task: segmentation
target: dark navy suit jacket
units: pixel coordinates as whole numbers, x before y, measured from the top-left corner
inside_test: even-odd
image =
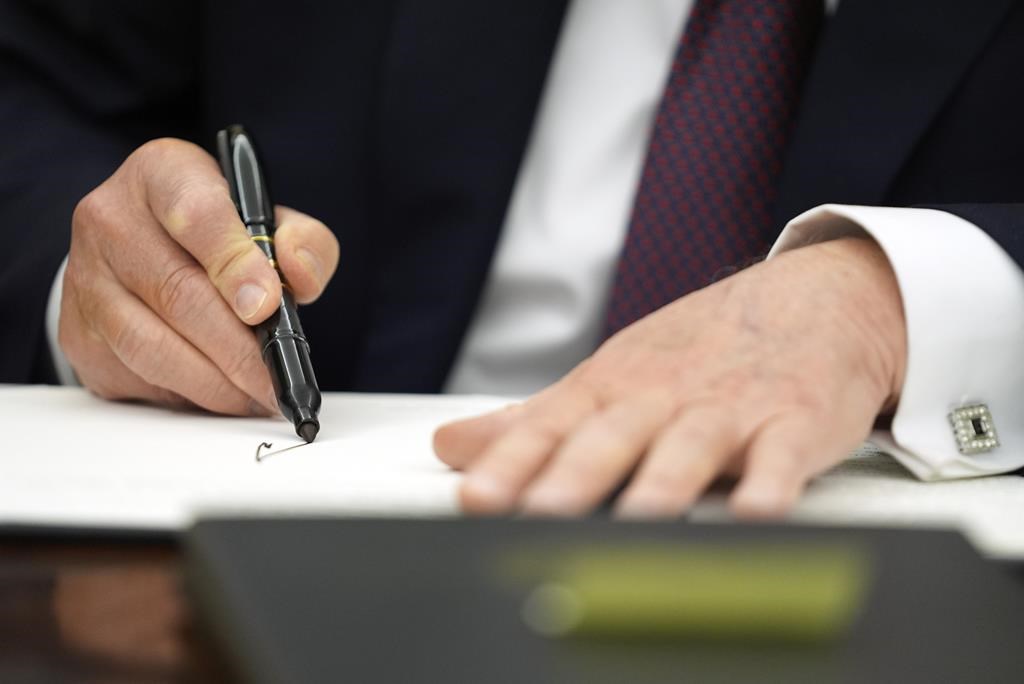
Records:
[[[216,129],[234,121],[248,125],[262,142],[277,200],[323,219],[336,233],[341,243],[341,269],[320,301],[303,311],[322,387],[329,389],[437,391],[445,380],[478,301],[564,15],[565,3],[551,0],[379,0],[259,2],[235,1],[5,0],[0,9],[0,383],[47,380],[43,319],[52,278],[68,247],[71,212],[79,199],[108,176],[132,149],[152,137],[181,136],[211,147]],[[844,0],[819,41],[785,168],[777,210],[778,227],[802,210],[824,202],[900,205],[945,205],[988,230],[1021,264],[1023,257],[1024,165],[1024,2],[1009,0]]]

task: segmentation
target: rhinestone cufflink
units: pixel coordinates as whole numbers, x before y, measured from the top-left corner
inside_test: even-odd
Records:
[[[954,409],[948,416],[953,429],[960,453],[970,455],[989,452],[998,447],[999,443],[990,411],[984,403]]]

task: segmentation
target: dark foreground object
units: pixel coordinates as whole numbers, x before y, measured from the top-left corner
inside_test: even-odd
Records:
[[[958,535],[952,532],[694,525],[682,523],[631,524],[596,520],[566,522],[489,520],[413,521],[331,520],[203,521],[186,537],[187,575],[206,624],[243,680],[257,682],[398,681],[477,682],[619,682],[718,681],[855,682],[1020,681],[1024,664],[1019,645],[1024,629],[1024,588],[1005,568],[984,560]],[[867,551],[873,574],[859,618],[846,636],[832,643],[805,644],[735,641],[592,639],[556,639],[539,636],[526,627],[520,613],[530,584],[503,581],[496,570],[509,555],[525,549],[535,557],[594,542],[609,547],[639,540],[666,540],[673,545],[788,543],[849,543]]]

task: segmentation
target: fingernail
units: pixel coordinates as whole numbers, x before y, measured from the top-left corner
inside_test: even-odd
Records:
[[[463,492],[466,498],[470,499],[475,506],[494,507],[504,505],[507,498],[507,491],[493,476],[482,474],[471,474],[466,476],[463,485]]]
[[[268,295],[266,291],[260,286],[254,283],[244,283],[236,293],[235,304],[236,311],[243,320],[247,320],[255,315],[262,306]]]
[[[735,498],[734,505],[737,513],[746,517],[773,517],[782,514],[785,510],[783,498],[779,493],[770,490],[760,489],[747,489],[738,492]]]
[[[305,248],[298,248],[295,253],[297,257],[314,276],[318,283],[324,283],[323,273],[324,269],[320,258],[311,251]]]

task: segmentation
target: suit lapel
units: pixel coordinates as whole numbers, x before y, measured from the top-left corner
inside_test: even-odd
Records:
[[[843,0],[822,37],[815,63],[809,75],[784,170],[776,212],[779,226],[805,209],[826,202],[879,204],[916,145],[1009,9],[1014,0],[904,0],[896,4],[885,0]]]

